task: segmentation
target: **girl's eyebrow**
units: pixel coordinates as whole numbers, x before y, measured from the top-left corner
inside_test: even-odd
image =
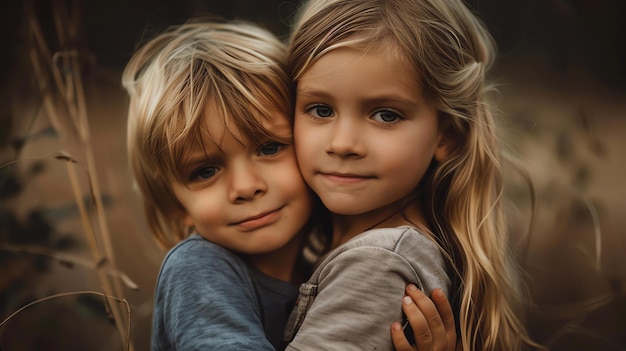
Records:
[[[361,103],[366,104],[382,104],[395,103],[415,107],[422,105],[418,99],[410,98],[406,98],[393,93],[382,93],[368,97],[366,96],[360,99]],[[318,98],[328,100],[334,99],[333,94],[328,92],[325,90],[306,87],[305,88],[296,90],[298,96]]]
[[[384,95],[369,97],[365,97],[361,99],[363,103],[377,105],[382,105],[391,103],[404,105],[407,106],[416,107],[420,105],[419,101],[415,99],[406,98],[391,94],[389,95]]]
[[[327,99],[332,98],[332,94],[326,91],[326,89],[320,89],[312,87],[306,87],[302,88],[298,85],[296,92],[297,95],[300,95],[309,97],[329,98]]]

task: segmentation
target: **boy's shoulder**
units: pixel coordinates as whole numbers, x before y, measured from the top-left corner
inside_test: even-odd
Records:
[[[240,256],[234,252],[210,241],[197,234],[193,234],[180,242],[169,250],[162,262],[160,275],[167,271],[170,274],[182,273],[191,270],[197,270],[206,274],[220,274],[225,273],[221,270],[227,268],[231,271],[237,271],[248,276],[250,270],[248,266]]]
[[[179,259],[186,259],[200,257],[205,257],[209,256],[213,257],[230,258],[241,261],[243,262],[238,254],[202,237],[198,234],[193,234],[180,242],[170,249],[166,255],[164,260]]]

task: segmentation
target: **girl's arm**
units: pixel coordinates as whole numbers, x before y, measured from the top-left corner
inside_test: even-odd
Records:
[[[405,334],[404,327],[399,323],[392,324],[391,329],[392,338],[396,351],[426,351],[430,350],[435,351],[455,351],[457,344],[457,340],[454,317],[451,306],[444,293],[439,289],[435,289],[431,295],[432,301],[420,290],[414,284],[408,284],[406,291],[406,295],[403,299],[402,308],[410,324],[407,328],[412,328],[413,334],[415,338],[415,346],[410,344]]]
[[[445,270],[443,259],[436,245],[417,231],[397,229],[378,230],[335,250],[318,267],[311,280],[300,289],[298,316],[295,320],[295,336],[287,350],[361,350],[365,349],[392,350],[394,346],[389,333],[389,326],[394,322],[402,322],[402,308],[398,303],[404,295],[407,282],[414,282],[429,292],[438,286],[448,290],[450,282]]]

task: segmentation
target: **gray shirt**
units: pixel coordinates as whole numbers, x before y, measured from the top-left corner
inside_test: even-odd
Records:
[[[286,331],[287,340],[293,339],[286,350],[394,350],[390,335],[390,324],[402,321],[401,301],[407,283],[412,282],[429,295],[436,288],[441,288],[448,296],[451,283],[446,271],[443,256],[435,243],[413,227],[404,226],[396,228],[382,228],[364,232],[331,252],[321,262],[308,282],[301,285],[299,298]]]

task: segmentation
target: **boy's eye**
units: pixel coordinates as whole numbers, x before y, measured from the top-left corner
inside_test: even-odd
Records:
[[[263,156],[270,156],[275,154],[279,152],[283,149],[285,145],[277,142],[271,142],[261,146],[259,150],[259,154]]]
[[[198,169],[192,173],[190,179],[193,181],[199,181],[208,179],[212,177],[217,173],[219,169],[217,167],[211,166],[206,166]]]
[[[382,110],[377,112],[376,112],[372,118],[373,119],[378,122],[384,123],[388,124],[397,122],[403,118],[397,113],[393,111],[389,110]]]
[[[334,114],[333,111],[330,107],[323,105],[312,105],[314,106],[307,107],[306,112],[312,115],[317,118],[323,118],[330,117]]]

